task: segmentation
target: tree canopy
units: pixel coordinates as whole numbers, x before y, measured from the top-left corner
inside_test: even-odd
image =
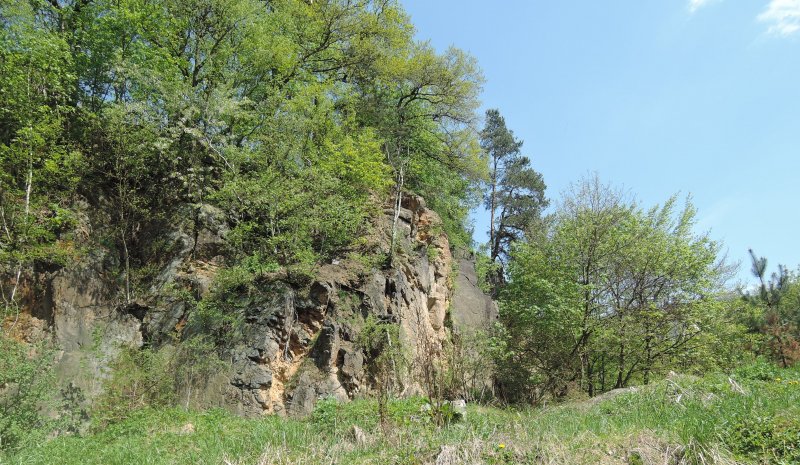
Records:
[[[176,213],[209,204],[222,208],[232,225],[229,256],[235,263],[250,260],[271,266],[310,269],[322,260],[353,250],[356,240],[364,235],[394,188],[421,192],[440,215],[456,245],[469,246],[467,213],[476,200],[476,186],[486,171],[474,126],[482,77],[473,57],[453,47],[439,54],[430,44],[413,40],[413,28],[397,0],[328,0],[309,2],[290,0],[121,0],[11,0],[0,5],[0,202],[3,218],[0,245],[1,271],[12,285],[2,291],[9,307],[15,299],[14,289],[38,261],[52,261],[69,254],[71,210],[79,198],[114,214],[102,232],[120,255],[128,300],[131,275],[153,257],[142,256],[146,232]]]
[[[509,371],[500,375],[514,394],[534,400],[546,394],[561,396],[572,384],[592,394],[626,386],[634,381],[647,383],[654,374],[664,372],[702,351],[703,346],[713,342],[715,320],[723,318],[722,305],[715,297],[723,277],[718,244],[693,230],[695,211],[689,202],[679,209],[675,196],[662,205],[646,209],[594,178],[577,185],[561,203],[553,217],[535,238],[514,248],[508,272],[509,281],[501,293],[501,316],[503,331],[500,340]]]

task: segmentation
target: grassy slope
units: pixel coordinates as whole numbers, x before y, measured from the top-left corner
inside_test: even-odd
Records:
[[[421,400],[392,403],[393,426],[383,434],[376,420],[376,406],[367,400],[341,405],[325,402],[309,420],[299,421],[272,417],[256,420],[241,419],[220,411],[202,413],[179,410],[137,412],[126,421],[85,437],[60,437],[12,457],[0,458],[0,463],[43,464],[193,464],[208,463],[255,464],[344,464],[351,463],[400,464],[433,463],[444,445],[457,445],[451,463],[513,464],[520,463],[800,463],[800,370],[752,370],[732,376],[710,375],[702,379],[678,376],[605,399],[567,404],[551,408],[518,410],[471,406],[466,421],[443,429],[434,429],[420,411]],[[366,441],[354,441],[350,426],[359,425],[366,433]],[[737,381],[742,393],[729,379]]]

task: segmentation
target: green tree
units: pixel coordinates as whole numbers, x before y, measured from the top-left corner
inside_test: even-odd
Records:
[[[681,210],[676,209],[676,198],[669,199],[664,205],[645,210],[594,178],[582,183],[563,200],[551,223],[530,241],[514,248],[509,266],[509,282],[501,294],[501,318],[504,331],[500,339],[500,353],[511,392],[527,392],[525,397],[535,400],[546,394],[557,397],[565,394],[571,384],[592,395],[609,389],[627,386],[633,381],[648,383],[654,374],[662,373],[689,359],[689,355],[714,338],[704,338],[724,317],[724,307],[716,300],[725,276],[725,268],[718,258],[719,246],[705,235],[693,233],[695,210],[689,203]],[[530,389],[519,391],[525,382],[531,383]]]
[[[748,291],[743,293],[743,299],[760,310],[757,318],[750,321],[751,330],[764,334],[767,338],[766,350],[771,358],[785,367],[795,364],[800,358],[800,286],[797,275],[782,265],[778,265],[778,270],[767,277],[767,258],[759,257],[750,249],[752,265],[751,272],[760,281],[757,292]]]
[[[481,134],[481,146],[488,155],[490,167],[488,186],[484,199],[485,206],[490,212],[489,245],[489,259],[497,263],[495,270],[490,277],[492,292],[495,296],[504,280],[503,263],[507,260],[511,244],[524,238],[539,219],[543,210],[549,204],[544,195],[545,187],[541,174],[532,169],[530,159],[519,154],[523,142],[516,139],[512,131],[507,128],[504,119],[497,110],[487,110],[486,115],[486,124]]]
[[[540,218],[543,210],[549,204],[544,196],[545,186],[541,174],[530,167],[530,160],[526,157],[517,157],[505,163],[503,175],[495,196],[495,208],[497,208],[491,253],[492,259],[506,261],[512,243],[524,239]]]
[[[69,230],[72,218],[70,202],[77,180],[77,170],[81,163],[81,154],[63,135],[66,123],[72,110],[69,106],[70,89],[74,81],[71,58],[66,40],[42,26],[45,21],[28,2],[12,1],[0,6],[0,92],[3,103],[0,107],[0,290],[4,303],[4,316],[19,309],[19,292],[24,280],[30,277],[36,263],[62,263],[70,253],[70,244],[66,241],[58,242],[59,234]]]

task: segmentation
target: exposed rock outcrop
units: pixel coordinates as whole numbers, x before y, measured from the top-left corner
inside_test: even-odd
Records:
[[[479,288],[474,258],[464,254],[457,259],[459,270],[455,284],[455,289],[453,295],[452,323],[455,331],[467,331],[479,328],[486,328],[496,321],[498,317],[498,311],[497,304]]]
[[[369,374],[370,355],[358,347],[358,335],[370,315],[377,320],[399,324],[401,338],[412,359],[418,359],[424,350],[437,357],[450,333],[449,320],[458,329],[487,326],[496,316],[496,309],[475,285],[474,267],[468,259],[454,260],[439,218],[419,196],[406,195],[402,204],[394,258],[390,267],[368,269],[357,260],[344,258],[323,266],[312,282],[299,285],[279,275],[264,278],[252,291],[237,297],[235,307],[242,323],[227,345],[219,348],[220,357],[229,364],[229,372],[207,382],[202,397],[207,405],[220,405],[247,416],[275,413],[301,415],[309,413],[320,398],[329,397],[345,400],[368,394],[374,386]],[[100,248],[73,265],[37,277],[38,284],[27,301],[26,317],[31,328],[45,328],[61,351],[57,368],[60,379],[74,383],[90,396],[98,394],[110,361],[118,354],[121,346],[166,346],[186,335],[186,325],[194,308],[190,301],[205,296],[222,265],[227,227],[223,213],[211,206],[195,206],[190,220],[178,225],[166,235],[169,250],[148,291],[128,303],[122,300],[118,267]],[[375,224],[374,250],[389,250],[391,214]],[[403,381],[408,392],[421,392],[413,374]]]
[[[328,397],[346,400],[368,392],[371,387],[365,367],[370,362],[357,343],[357,336],[367,316],[398,323],[401,328],[401,337],[413,359],[432,343],[439,350],[448,336],[445,320],[451,300],[453,264],[448,241],[443,233],[433,233],[440,221],[434,212],[426,208],[421,198],[410,195],[402,205],[399,244],[393,266],[387,269],[356,273],[351,271],[359,266],[346,260],[324,266],[308,290],[299,291],[285,285],[265,294],[269,301],[262,305],[251,305],[247,311],[248,327],[245,342],[234,351],[235,374],[233,384],[238,390],[238,409],[242,414],[281,413],[300,415],[309,413],[319,398]],[[409,388],[419,390],[412,380],[406,380]],[[377,226],[389,231],[388,221]]]

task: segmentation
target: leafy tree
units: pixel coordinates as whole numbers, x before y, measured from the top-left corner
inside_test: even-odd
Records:
[[[4,315],[19,310],[20,289],[24,280],[29,277],[36,264],[61,263],[71,254],[69,242],[58,242],[60,234],[69,231],[72,218],[70,202],[78,178],[77,170],[81,163],[81,154],[63,135],[70,112],[69,96],[74,77],[68,46],[63,38],[43,27],[43,20],[28,2],[12,1],[0,6],[0,90],[3,102],[0,109],[0,290],[4,303]]]
[[[236,337],[238,315],[227,299],[275,271],[291,280],[309,279],[321,263],[361,250],[389,201],[399,207],[408,190],[424,195],[439,214],[454,246],[467,246],[471,240],[467,217],[478,198],[477,186],[487,171],[474,124],[482,76],[473,58],[455,47],[439,53],[428,43],[414,40],[413,27],[397,0],[327,0],[318,2],[242,0],[11,0],[0,4],[0,231],[0,286],[7,314],[20,310],[20,290],[37,269],[65,263],[80,250],[103,247],[110,255],[106,272],[116,277],[119,301],[130,303],[139,297],[140,276],[172,259],[176,232],[199,235],[202,212],[219,210],[227,222],[226,248],[215,259],[223,267],[211,294],[199,302],[182,288],[176,294],[188,302],[190,326],[212,324],[194,335],[207,338],[181,341],[189,370],[179,374],[189,385],[208,371],[191,360],[195,354]],[[133,352],[118,360],[117,397],[108,397],[109,419],[127,414],[110,404],[131,407],[172,403],[177,395],[168,379],[153,374],[165,362],[155,346],[154,351]],[[73,209],[81,208],[84,235],[74,238]]]
[[[501,294],[501,318],[504,330],[499,340],[502,372],[510,392],[521,392],[526,399],[537,400],[546,394],[557,397],[565,394],[572,384],[592,395],[609,389],[627,386],[634,380],[646,383],[655,375],[684,360],[710,339],[701,337],[723,318],[724,307],[715,298],[726,271],[718,258],[718,245],[707,237],[693,233],[695,211],[689,203],[681,210],[675,210],[676,199],[672,198],[662,206],[644,210],[595,178],[583,183],[563,200],[551,224],[530,241],[514,248],[509,266],[509,282]]]
[[[319,261],[348,249],[355,238],[365,233],[393,184],[396,201],[407,187],[426,194],[445,220],[445,229],[462,243],[468,243],[466,216],[474,200],[474,185],[483,172],[472,127],[481,77],[473,59],[455,48],[439,54],[427,43],[414,42],[409,19],[395,1],[343,0],[315,2],[239,0],[145,1],[76,0],[59,2],[11,2],[3,7],[3,93],[9,97],[0,117],[6,161],[2,191],[26,218],[40,211],[24,207],[28,183],[32,186],[34,204],[40,192],[78,194],[114,213],[115,219],[103,219],[123,262],[121,285],[126,300],[132,299],[131,269],[151,258],[129,253],[149,249],[142,243],[165,217],[212,202],[224,208],[233,222],[233,262],[258,255],[261,261],[310,269]],[[48,157],[53,183],[60,188],[39,190],[35,173]],[[82,150],[91,154],[81,176],[66,179]],[[26,142],[21,131],[49,139]],[[9,206],[6,217],[20,217]]]

